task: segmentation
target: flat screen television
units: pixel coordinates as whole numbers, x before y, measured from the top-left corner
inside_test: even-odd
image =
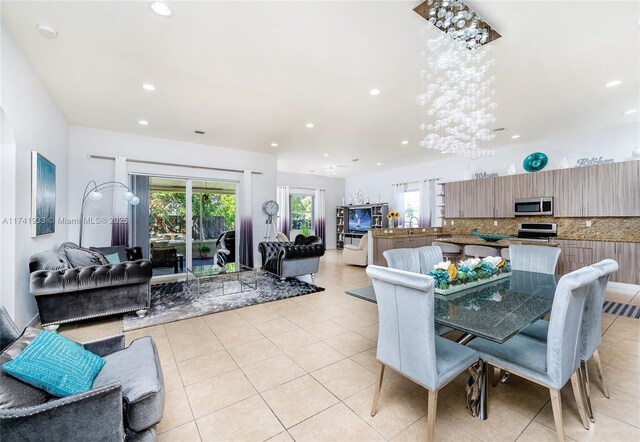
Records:
[[[371,219],[372,215],[371,208],[349,208],[348,213],[348,228],[349,232],[366,232],[371,229]]]

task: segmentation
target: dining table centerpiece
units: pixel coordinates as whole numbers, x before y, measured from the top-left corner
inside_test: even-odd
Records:
[[[471,258],[460,262],[456,265],[448,261],[441,262],[435,265],[433,269],[429,272],[429,276],[434,278],[435,293],[444,295],[454,293],[479,285],[488,283],[511,276],[510,275],[511,270],[509,261],[499,257],[493,257],[489,256],[484,258]]]

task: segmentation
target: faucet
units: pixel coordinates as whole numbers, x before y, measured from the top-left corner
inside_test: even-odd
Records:
[[[414,218],[416,221],[416,227],[419,227],[419,220],[416,216],[412,216],[409,221],[409,227],[411,230],[412,226],[412,222]]]

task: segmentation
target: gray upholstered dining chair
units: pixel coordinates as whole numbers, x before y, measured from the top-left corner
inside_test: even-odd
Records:
[[[428,390],[428,441],[433,439],[438,391],[479,359],[476,351],[436,335],[434,331],[434,290],[433,277],[416,273],[370,265],[366,270],[368,275],[373,281],[379,312],[379,333],[376,356],[379,363],[379,374],[372,406],[371,415],[375,416],[383,378],[385,366],[390,367]]]
[[[589,430],[589,424],[585,411],[578,371],[581,357],[580,344],[580,335],[586,300],[595,291],[600,272],[592,267],[585,267],[563,276],[557,284],[548,329],[547,339],[542,340],[520,333],[502,344],[478,338],[470,342],[468,346],[478,350],[481,359],[489,364],[549,388],[558,440],[563,441],[564,437],[560,390],[570,379],[583,426]]]
[[[433,266],[443,261],[443,254],[441,248],[434,246],[424,246],[417,248],[409,248],[393,249],[383,252],[383,255],[386,260],[389,267],[416,273],[428,274],[433,268]]]
[[[518,270],[541,273],[551,274],[555,274],[557,264],[561,251],[559,247],[527,245],[511,245],[509,248],[509,256],[512,270]]]
[[[590,384],[588,376],[587,361],[593,358],[596,366],[604,395],[609,399],[609,392],[605,381],[598,350],[601,340],[602,332],[601,328],[602,310],[606,288],[610,275],[618,270],[618,265],[616,261],[610,259],[606,259],[591,266],[599,272],[599,277],[595,284],[595,288],[585,303],[585,308],[580,335],[581,380],[586,394],[585,401],[590,419],[595,422],[591,400]],[[548,333],[549,321],[539,320],[523,330],[522,334],[546,341]]]
[[[425,246],[418,248],[411,248],[393,249],[384,251],[383,255],[387,262],[388,267],[405,271],[427,275],[433,268],[433,266],[443,261],[443,257],[441,249],[435,246]],[[443,335],[453,330],[453,329],[439,324],[435,324],[436,334]]]
[[[466,245],[463,250],[463,254],[466,259],[471,258],[483,258],[489,256],[499,256],[499,252],[497,248],[487,246],[475,245]]]

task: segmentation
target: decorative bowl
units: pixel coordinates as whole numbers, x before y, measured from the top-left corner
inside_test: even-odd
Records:
[[[477,229],[472,229],[471,234],[484,240],[490,242],[495,242],[504,239],[510,238],[510,235],[488,234],[482,234],[477,231]]]
[[[547,155],[541,152],[536,152],[529,155],[524,159],[523,164],[523,168],[528,172],[536,172],[541,170],[548,164],[548,159]]]

